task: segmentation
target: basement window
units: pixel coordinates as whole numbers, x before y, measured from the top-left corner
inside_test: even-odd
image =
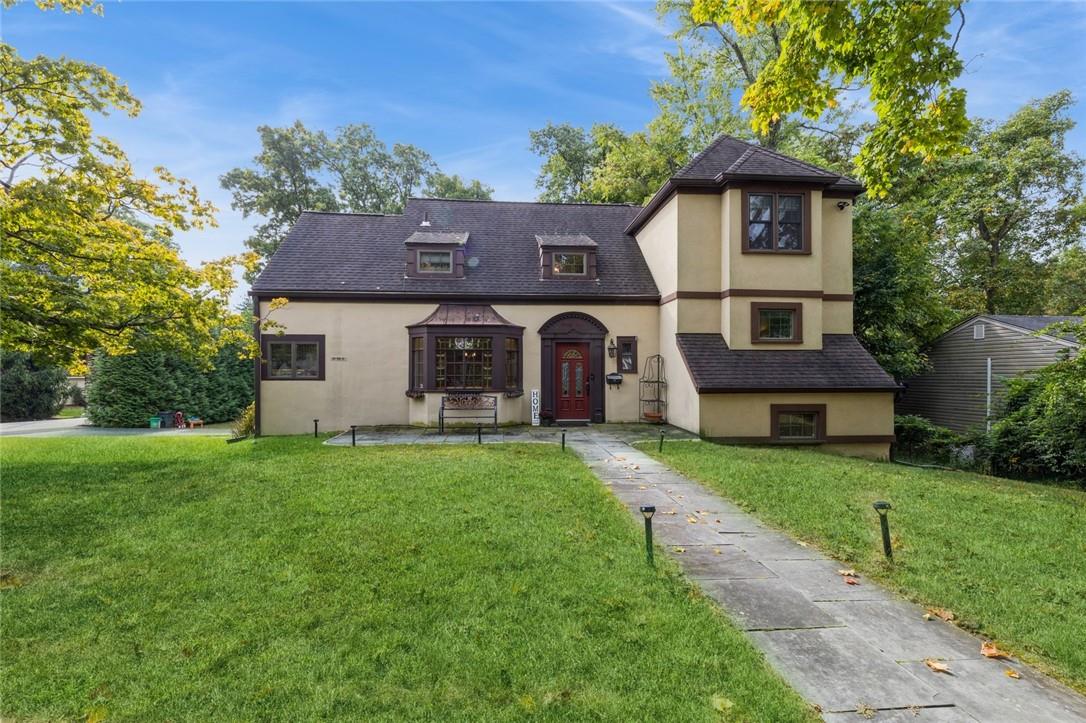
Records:
[[[811,442],[824,441],[826,437],[826,405],[771,405],[771,413],[772,425],[771,436],[774,441],[783,442]]]

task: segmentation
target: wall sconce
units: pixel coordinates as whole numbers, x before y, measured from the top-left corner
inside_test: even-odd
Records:
[[[611,358],[615,358],[617,353],[617,346],[613,337],[610,341],[608,348],[607,346],[608,356]]]
[[[842,211],[851,205],[850,202],[843,200],[837,202],[836,206],[837,206],[838,210]]]

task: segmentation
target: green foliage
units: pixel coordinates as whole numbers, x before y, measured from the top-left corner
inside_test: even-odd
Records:
[[[577,202],[589,200],[589,186],[592,174],[604,156],[594,139],[598,133],[622,132],[613,126],[596,125],[590,133],[581,128],[566,124],[557,125],[549,123],[542,129],[529,131],[530,150],[544,159],[535,185],[542,190],[538,200],[546,202]]]
[[[450,175],[440,172],[434,172],[429,176],[423,195],[432,198],[475,200],[491,200],[494,189],[476,179],[469,182],[457,175]]]
[[[964,91],[952,85],[964,67],[956,51],[957,37],[947,29],[956,24],[959,33],[965,22],[961,4],[943,0],[903,3],[896,0],[851,0],[832,3],[815,3],[804,0],[693,0],[690,12],[693,21],[742,38],[771,37],[776,41],[776,56],[768,59],[743,91],[742,105],[751,111],[754,131],[765,136],[788,114],[800,113],[812,120],[839,106],[841,93],[849,88],[866,88],[877,120],[863,143],[856,160],[858,171],[874,196],[883,197],[890,191],[908,157],[931,161],[960,152],[967,126]]]
[[[896,415],[894,422],[896,442],[895,449],[910,458],[929,460],[944,463],[957,462],[957,450],[965,443],[965,439],[952,430],[936,425],[925,418],[913,415]]]
[[[224,445],[222,438],[98,438],[4,440],[4,634],[0,638],[0,691],[6,719],[33,720],[528,721],[817,721],[819,716],[776,674],[749,640],[661,554],[654,569],[645,563],[642,529],[577,458],[552,444],[330,447],[310,438],[264,438],[257,444]]]
[[[1052,478],[1074,480],[1086,487],[1086,353],[1079,353],[1027,376],[1008,381],[1003,412],[993,425],[982,451],[995,473],[1033,479]],[[1080,338],[1086,338],[1086,324],[1079,324],[1077,330]]]
[[[945,270],[944,286],[949,289],[957,309],[963,313],[1041,313],[1047,305],[1044,298],[1047,259],[1067,247],[1081,243],[1086,217],[1086,197],[1083,192],[1084,160],[1066,147],[1066,135],[1075,125],[1067,113],[1075,101],[1069,92],[1063,91],[1025,105],[1001,124],[977,120],[968,137],[969,154],[940,162],[933,171],[927,194],[937,217],[934,230],[941,249],[940,268]]]
[[[925,370],[926,361],[921,351],[922,346],[943,331],[953,319],[945,300],[936,287],[932,267],[934,253],[928,237],[928,227],[924,220],[911,214],[908,207],[894,206],[875,201],[859,200],[855,208],[853,237],[854,317],[855,335],[886,371],[901,380]]]
[[[40,364],[28,353],[4,350],[0,355],[0,420],[7,421],[46,419],[56,415],[64,405],[68,392],[67,372],[63,368]]]
[[[1086,245],[1076,245],[1066,249],[1049,264],[1045,295],[1045,313],[1055,315],[1086,314]]]
[[[0,125],[4,130],[0,148],[0,263],[0,341],[6,349],[30,351],[57,364],[74,368],[89,353],[102,347],[113,353],[168,346],[196,355],[213,353],[221,341],[211,331],[230,324],[229,296],[234,287],[233,268],[241,259],[230,257],[196,267],[188,266],[170,240],[176,231],[214,225],[213,207],[200,199],[194,186],[157,167],[154,181],[136,177],[126,155],[115,142],[92,133],[91,116],[116,110],[135,117],[141,106],[124,85],[104,68],[65,58],[21,58],[12,46],[0,43]],[[64,1],[63,9],[78,9],[81,3]]]
[[[255,434],[256,430],[256,418],[255,401],[246,406],[245,408],[234,422],[231,428],[234,438],[240,438],[249,437]]]
[[[234,420],[252,400],[253,378],[253,360],[239,358],[240,348],[227,347],[221,350],[210,369],[205,369],[175,354],[164,352],[148,352],[119,356],[100,354],[95,356],[87,385],[87,416],[94,425],[110,427],[147,427],[149,417],[161,411],[182,411],[188,417],[197,417],[209,424]]]
[[[339,128],[334,135],[308,129],[299,120],[285,128],[258,126],[262,150],[253,160],[255,168],[234,168],[220,177],[221,186],[233,194],[232,207],[247,216],[256,215],[265,219],[244,243],[265,261],[272,255],[303,210],[385,213],[400,213],[410,196],[420,191],[437,171],[437,166],[428,153],[412,145],[394,144],[390,149],[367,124],[352,124]],[[457,178],[457,191],[489,195],[492,190],[477,181],[466,183]],[[256,263],[246,277],[251,281],[258,274],[263,263]],[[436,182],[448,186],[450,177],[444,176]]]

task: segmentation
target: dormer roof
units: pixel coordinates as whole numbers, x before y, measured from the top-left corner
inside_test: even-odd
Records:
[[[724,190],[731,183],[745,181],[781,182],[811,184],[826,191],[851,196],[864,192],[863,185],[854,179],[730,136],[720,135],[672,176],[653,197],[626,229],[628,233],[636,233],[671,195],[681,188],[717,188]]]

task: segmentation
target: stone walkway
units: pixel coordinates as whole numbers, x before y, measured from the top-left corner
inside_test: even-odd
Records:
[[[724,609],[763,652],[785,679],[829,721],[960,722],[1057,723],[1086,720],[1086,698],[1019,662],[988,659],[980,655],[981,640],[937,619],[926,622],[923,609],[901,600],[863,577],[852,587],[837,573],[842,565],[766,526],[742,510],[630,445],[637,441],[657,441],[662,430],[669,443],[696,438],[676,428],[629,424],[569,428],[565,440],[641,524],[640,506],[653,505],[658,509],[653,519],[655,541],[673,556],[692,580]],[[445,434],[414,428],[357,429],[356,444],[460,444],[476,442],[475,430],[461,430]],[[481,434],[482,443],[517,442],[558,443],[561,428],[511,427]],[[951,673],[937,673],[925,667],[924,659],[945,661]],[[349,431],[325,442],[334,445],[351,445]]]
[[[939,620],[925,621],[923,609],[901,600],[863,577],[855,587],[844,582],[838,563],[760,524],[755,518],[631,446],[620,436],[591,428],[570,435],[570,445],[640,522],[640,505],[656,506],[653,526],[656,543],[669,550],[688,575],[743,628],[781,674],[808,701],[818,706],[827,721],[973,721],[1041,722],[1086,721],[1086,698],[1019,662],[988,659],[980,655],[981,640]],[[948,664],[951,674],[932,672],[923,661],[932,657]]]

